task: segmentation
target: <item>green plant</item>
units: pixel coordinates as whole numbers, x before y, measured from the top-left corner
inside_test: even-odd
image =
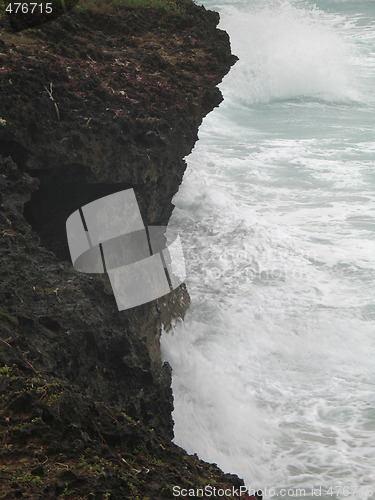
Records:
[[[51,395],[48,400],[47,403],[48,406],[52,406],[54,404],[58,402],[63,393],[62,391],[60,392],[58,392]]]
[[[17,430],[15,431],[20,430],[20,431],[24,429],[24,427],[28,424],[26,423],[18,423],[20,424],[16,424],[11,427],[12,431]]]
[[[157,466],[160,467],[164,466],[164,463],[160,460],[155,459],[151,461],[151,465]]]
[[[85,455],[81,455],[79,459],[79,466],[84,472],[88,472],[96,476],[104,476],[108,473],[108,469],[109,469],[117,473],[121,472],[119,466],[106,459],[100,458],[96,455],[93,457],[94,461],[93,463],[90,459],[90,463],[86,458]]]
[[[120,5],[129,8],[140,8],[157,10],[161,10],[169,14],[173,14],[175,15],[182,14],[184,10],[176,1],[172,0],[84,0],[83,5],[79,5],[79,10],[85,10],[85,4],[95,4],[97,5],[105,3],[106,4]]]
[[[5,2],[1,2],[0,5],[0,20],[4,14],[5,15],[6,10],[5,12],[6,7]]]
[[[162,492],[168,494],[172,494],[174,491],[174,485],[170,484],[166,483],[162,489]]]
[[[11,372],[11,368],[9,366],[5,365],[6,366],[0,367],[0,377],[3,376],[9,376],[10,372]]]
[[[137,492],[137,490],[136,485],[135,487],[132,483],[128,482],[128,486],[129,488],[133,493]]]
[[[129,416],[125,413],[123,412],[121,412],[121,414],[126,421],[128,423],[134,425],[136,425],[136,422]]]
[[[12,444],[5,443],[4,445],[0,447],[0,451],[1,453],[10,452],[12,451],[14,445]]]
[[[34,476],[29,472],[27,472],[22,475],[18,476],[11,476],[8,481],[11,483],[17,483],[15,482],[29,484],[40,485],[42,481],[41,480],[40,476]]]
[[[65,487],[61,495],[63,498],[68,497],[74,494],[75,492],[75,490],[72,490],[68,489],[68,485],[69,484],[65,483]]]

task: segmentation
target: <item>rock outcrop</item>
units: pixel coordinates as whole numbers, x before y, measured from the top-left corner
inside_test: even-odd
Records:
[[[240,486],[242,481],[190,456],[170,442],[173,437],[171,369],[161,361],[159,345],[162,323],[168,323],[172,317],[182,317],[190,300],[184,286],[166,298],[120,313],[104,276],[79,274],[70,263],[65,228],[66,218],[81,206],[100,197],[128,188],[134,188],[145,224],[166,225],[173,210],[172,199],[181,182],[185,168],[184,158],[193,148],[202,118],[222,101],[217,85],[235,61],[226,33],[217,29],[218,15],[185,0],[139,7],[96,2],[82,3],[68,13],[37,28],[13,34],[4,15],[0,20],[0,345],[0,380],[2,392],[0,403],[2,483],[2,498],[171,498],[173,485],[198,487],[205,484]]]

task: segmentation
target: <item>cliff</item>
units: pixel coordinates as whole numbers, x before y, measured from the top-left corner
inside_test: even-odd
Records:
[[[100,197],[128,188],[134,188],[145,224],[167,224],[173,208],[172,199],[181,182],[185,168],[184,158],[193,148],[202,118],[222,101],[217,85],[234,62],[226,33],[216,28],[219,16],[187,0],[175,2],[124,2],[115,5],[102,2],[82,3],[68,13],[39,27],[13,33],[5,16],[0,17],[0,307],[0,380],[2,393],[0,399],[2,498],[132,498],[147,499],[172,498],[172,486],[241,485],[239,478],[224,474],[214,465],[206,464],[171,443],[173,437],[171,369],[161,362],[159,344],[162,322],[168,324],[172,317],[182,317],[190,299],[183,286],[165,299],[120,312],[104,276],[77,273],[70,263],[65,228],[66,218],[81,206]]]

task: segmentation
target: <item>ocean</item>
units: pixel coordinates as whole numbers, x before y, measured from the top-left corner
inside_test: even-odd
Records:
[[[162,355],[173,367],[175,442],[206,461],[217,463],[224,471],[242,476],[249,488],[264,490],[265,498],[324,499],[375,499],[375,31],[375,0],[320,0],[316,2],[287,0],[207,0],[204,5],[221,13],[220,27],[230,35],[232,52],[240,58],[220,86],[225,101],[206,117],[199,131],[199,141],[187,160],[188,168],[174,202],[176,207],[170,224],[179,230],[185,254],[187,273],[186,283],[193,302],[184,321],[162,336]]]

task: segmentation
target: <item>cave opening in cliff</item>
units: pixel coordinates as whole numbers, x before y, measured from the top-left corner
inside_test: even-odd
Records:
[[[91,184],[87,182],[86,169],[81,165],[74,164],[53,169],[39,170],[32,170],[31,175],[39,179],[39,187],[32,195],[30,200],[24,206],[24,217],[38,235],[43,246],[50,250],[59,258],[70,262],[70,256],[66,233],[66,221],[69,215],[84,205],[97,199],[131,187],[127,184],[120,183],[116,184]]]

